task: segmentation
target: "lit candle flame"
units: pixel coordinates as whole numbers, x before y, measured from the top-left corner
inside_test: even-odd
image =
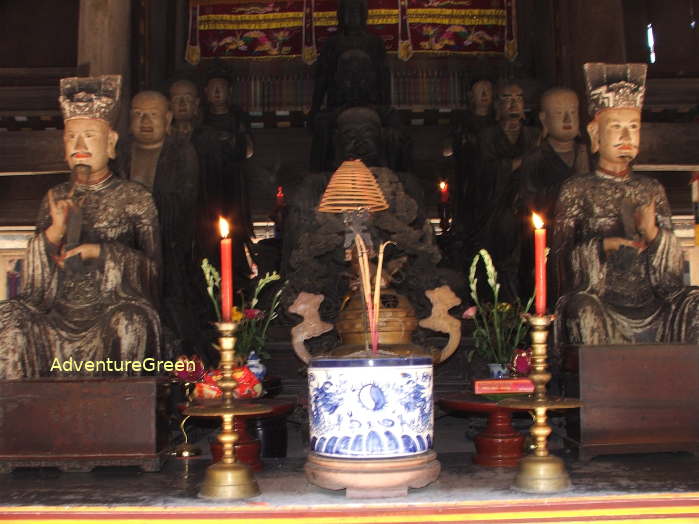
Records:
[[[222,217],[219,217],[219,226],[220,234],[222,238],[226,238],[229,236],[230,230],[229,225],[227,220]]]
[[[441,191],[445,191],[447,187],[447,183],[444,181],[440,181],[439,186],[439,187]]]
[[[540,216],[534,212],[532,214],[532,222],[536,230],[537,229],[543,229],[544,227],[544,222]]]

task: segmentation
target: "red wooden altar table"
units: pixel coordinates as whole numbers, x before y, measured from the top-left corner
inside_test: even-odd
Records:
[[[516,409],[502,407],[495,402],[478,395],[466,392],[442,396],[438,400],[439,406],[446,411],[453,411],[462,413],[475,412],[488,414],[488,424],[485,430],[474,438],[476,453],[473,458],[474,463],[485,466],[516,467],[523,454],[524,435],[513,428],[512,423],[512,414]]]

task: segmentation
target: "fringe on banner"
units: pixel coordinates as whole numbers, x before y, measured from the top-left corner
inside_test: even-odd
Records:
[[[308,65],[312,65],[317,60],[318,54],[316,45],[314,15],[315,9],[315,0],[304,0],[302,46],[302,60]]]
[[[505,55],[508,60],[513,61],[515,60],[518,54],[517,42],[516,5],[516,0],[506,0],[505,4],[506,10],[506,17],[507,23],[506,23],[505,46]]]
[[[188,39],[185,54],[185,60],[192,65],[198,65],[201,59],[201,51],[199,43],[199,37],[198,33],[199,5],[194,5],[194,1],[190,0],[189,9],[189,24]]]
[[[690,181],[691,189],[691,198],[693,205],[694,218],[695,230],[695,246],[699,246],[699,171],[692,172],[692,177]]]
[[[399,58],[404,61],[410,60],[414,54],[412,45],[407,10],[408,12],[407,0],[398,0],[399,15],[398,26],[398,47],[397,54]]]

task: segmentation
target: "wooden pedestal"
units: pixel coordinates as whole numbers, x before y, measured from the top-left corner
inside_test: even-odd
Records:
[[[167,418],[162,401],[167,390],[166,380],[149,377],[127,377],[123,378],[85,378],[75,379],[51,378],[17,381],[0,381],[0,473],[6,473],[17,467],[57,467],[64,471],[89,471],[96,466],[139,466],[146,471],[159,471],[161,463],[161,450],[167,445]]]
[[[569,418],[568,429],[570,436],[579,442],[579,456],[583,461],[597,455],[623,453],[687,451],[695,453],[699,451],[699,345],[666,344],[639,345],[569,346],[564,353],[566,395],[580,398],[583,404],[578,417]]]

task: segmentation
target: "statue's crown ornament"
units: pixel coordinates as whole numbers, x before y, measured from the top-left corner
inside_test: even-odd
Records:
[[[122,79],[121,75],[103,75],[95,77],[76,77],[64,78],[60,80],[60,95],[59,100],[64,120],[79,118],[101,119],[112,125],[116,118],[120,96]]]
[[[647,65],[639,63],[617,64],[595,63],[585,63],[584,70],[589,103],[588,108],[591,117],[605,109],[614,108],[633,108],[642,109],[645,92]]]

